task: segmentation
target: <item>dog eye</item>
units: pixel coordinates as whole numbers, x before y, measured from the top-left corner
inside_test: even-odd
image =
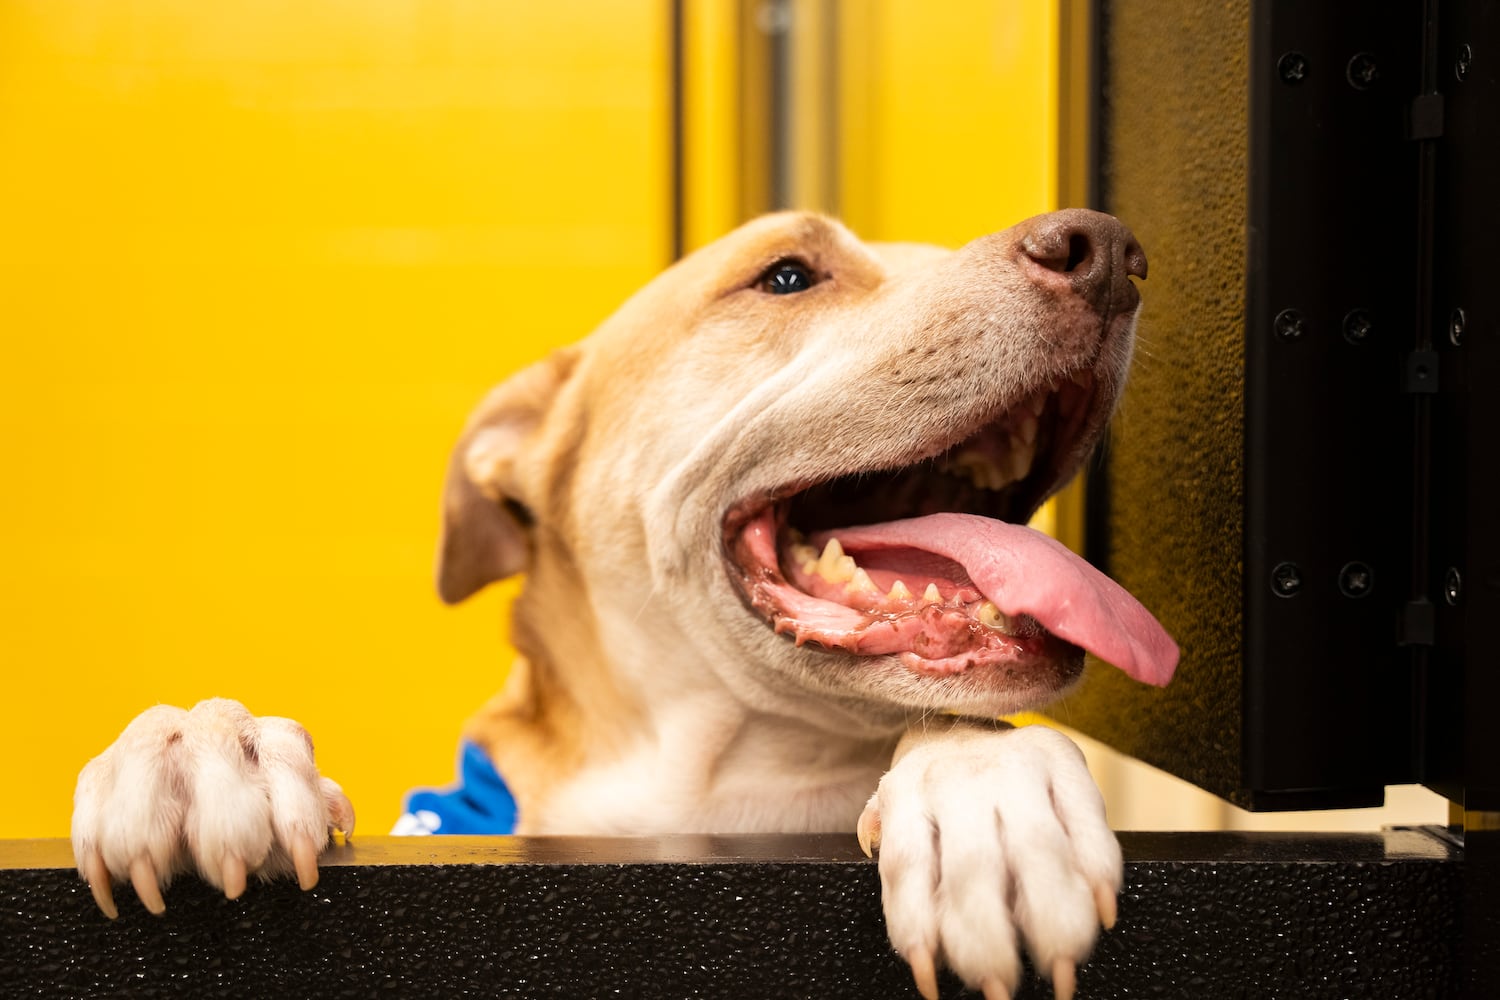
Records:
[[[782,260],[774,264],[765,271],[757,282],[757,287],[762,291],[777,295],[792,294],[810,289],[817,281],[812,271],[808,266],[797,260]]]

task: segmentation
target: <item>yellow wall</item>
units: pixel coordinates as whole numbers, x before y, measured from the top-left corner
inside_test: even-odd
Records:
[[[665,6],[656,3],[267,0],[12,0],[0,5],[0,626],[0,799],[0,837],[65,834],[76,770],[144,706],[231,694],[258,712],[296,716],[312,729],[323,770],[346,784],[367,832],[386,832],[406,788],[451,777],[456,737],[465,716],[497,687],[508,658],[499,643],[505,594],[493,591],[454,611],[439,606],[430,584],[440,480],[448,448],[471,404],[508,370],[584,333],[669,258]]]
[[[840,208],[845,219],[867,238],[923,241],[954,246],[1055,207],[1057,183],[1057,0],[946,0],[854,0],[843,5],[842,72]]]
[[[313,731],[324,771],[346,784],[368,833],[388,830],[407,787],[447,781],[462,720],[498,686],[507,658],[500,641],[508,592],[500,587],[455,610],[440,607],[429,584],[439,485],[448,447],[471,403],[510,369],[580,335],[666,262],[670,250],[666,2],[588,2],[157,0],[12,0],[0,5],[0,589],[0,837],[65,834],[75,771],[144,706],[230,694],[259,712],[295,716]],[[957,243],[1049,207],[1053,196],[1055,3],[869,0],[842,4],[841,209],[866,236]],[[737,220],[734,29],[730,3],[689,0],[688,243],[700,243]]]

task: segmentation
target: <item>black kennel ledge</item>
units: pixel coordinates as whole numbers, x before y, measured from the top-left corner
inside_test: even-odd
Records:
[[[99,914],[63,840],[0,841],[0,997],[458,997],[915,998],[908,974],[883,937],[877,867],[861,855],[852,835],[638,839],[361,837],[328,853],[317,889],[303,894],[292,883],[254,884],[241,900],[230,903],[193,878],[171,886],[164,917],[147,915],[128,886],[116,887],[122,917],[113,923]],[[1473,956],[1465,953],[1466,926],[1475,922],[1471,865],[1440,831],[1410,830],[1367,835],[1123,834],[1128,876],[1118,923],[1080,973],[1080,997],[1435,997],[1481,996]],[[1032,976],[1018,997],[1051,996]],[[964,995],[957,982],[944,979],[944,998]]]

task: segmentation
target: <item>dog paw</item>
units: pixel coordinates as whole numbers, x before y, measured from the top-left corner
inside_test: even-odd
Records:
[[[353,807],[337,783],[318,774],[310,737],[299,724],[284,718],[254,717],[238,702],[213,698],[189,710],[159,705],[136,717],[109,748],[81,769],[75,793],[71,832],[75,860],[100,909],[112,919],[118,916],[112,884],[129,880],[145,908],[158,915],[166,909],[162,893],[175,875],[192,870],[233,899],[242,894],[251,873],[266,879],[295,872],[302,889],[311,889],[318,880],[317,860],[335,828],[350,836],[354,825]]]
[[[1124,871],[1118,843],[1105,821],[1103,801],[1078,748],[1062,733],[1036,725],[1012,729],[958,721],[907,734],[859,821],[859,839],[867,854],[877,845],[888,933],[895,950],[910,964],[919,992],[930,1000],[938,997],[937,967],[945,965],[988,1000],[1010,997],[1022,980],[1022,945],[1041,974],[1052,980],[1055,997],[1065,1000],[1075,992],[1076,968],[1090,953],[1101,925],[1112,927]]]

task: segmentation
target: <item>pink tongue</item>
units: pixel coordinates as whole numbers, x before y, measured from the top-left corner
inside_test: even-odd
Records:
[[[1170,681],[1178,660],[1178,647],[1156,619],[1124,589],[1058,541],[1031,528],[972,515],[946,513],[821,533],[814,541],[821,546],[826,537],[836,537],[848,554],[898,549],[936,554],[959,565],[982,594],[1008,615],[1030,614],[1054,635],[1078,645],[1140,681],[1161,687]]]

